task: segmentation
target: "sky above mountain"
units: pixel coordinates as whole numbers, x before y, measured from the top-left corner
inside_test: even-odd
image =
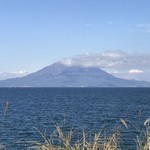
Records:
[[[138,78],[147,80],[149,71],[148,67],[149,63],[149,54],[150,46],[149,42],[150,36],[150,10],[149,12],[150,0],[144,0],[140,1],[134,0],[112,0],[76,0],[72,1],[68,0],[13,0],[7,0],[5,1],[0,1],[0,72],[1,74],[5,72],[10,73],[15,73],[24,70],[23,72],[33,72],[64,58],[71,59],[72,61],[78,58],[81,53],[83,58],[89,54],[91,55],[87,58],[95,58],[96,55],[102,59],[102,54],[107,53],[104,61],[111,61],[112,64],[121,59],[122,59],[122,66],[117,64],[116,66],[110,65],[111,67],[106,66],[101,62],[102,67],[109,72],[125,77],[129,77],[128,73],[133,77],[138,75]],[[123,56],[113,60],[108,56],[108,51],[121,53]],[[141,61],[147,63],[143,64],[140,64]],[[135,64],[134,64],[136,60],[140,60]],[[123,59],[127,60],[123,63]],[[89,64],[94,62],[92,60]]]

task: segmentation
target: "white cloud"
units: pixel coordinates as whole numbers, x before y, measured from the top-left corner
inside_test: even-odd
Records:
[[[92,27],[93,25],[89,23],[83,25],[86,27]]]
[[[81,24],[75,25],[76,27],[87,28],[93,27],[93,24],[91,23],[84,23],[86,24]]]
[[[142,28],[150,28],[150,24],[146,23],[148,24],[143,24],[145,23],[141,24],[137,24],[137,27]]]
[[[136,27],[138,31],[143,31],[149,33],[150,31],[150,24],[148,23],[143,23],[141,24],[137,24]]]
[[[69,66],[73,65],[72,59],[68,58],[64,58],[64,59],[60,61],[61,63],[66,65]]]
[[[60,61],[62,63],[66,65],[72,66],[73,65],[77,65],[89,67],[87,66],[93,66],[98,67],[96,66],[103,68],[108,68],[120,65],[124,59],[125,56],[126,58],[126,53],[125,53],[121,51],[106,51],[102,53],[88,53],[80,55],[77,56],[72,58],[68,58],[68,59],[66,58]]]
[[[106,51],[102,53],[102,56],[110,58],[120,58],[124,56],[126,54],[120,51]]]
[[[106,21],[108,22],[104,22],[107,24],[113,24],[113,21]]]
[[[74,58],[66,58],[60,61],[62,63],[68,66],[75,66],[73,65],[79,66],[90,67],[90,66],[94,67],[98,67],[118,77],[124,77],[128,79],[134,79],[145,80],[145,79],[150,81],[150,78],[147,77],[150,76],[150,54],[129,54],[124,52],[120,50],[116,50],[118,51],[106,51],[98,53],[87,53],[73,57]],[[140,74],[140,76],[138,75],[137,77],[137,74]]]
[[[145,72],[142,70],[136,69],[132,69],[128,71],[130,72],[128,73],[133,74],[140,74]]]
[[[12,72],[15,74],[19,74],[19,75],[23,74],[27,74],[27,71],[23,70],[20,70],[16,72]]]
[[[29,74],[28,72],[23,70],[18,70],[20,71],[12,72],[0,72],[0,80],[2,80],[12,78],[21,77],[25,76]]]
[[[125,30],[132,33],[135,32],[141,32],[150,33],[150,23],[142,23],[136,24],[128,23],[127,25],[123,27],[123,30]]]
[[[93,66],[103,68],[114,68],[126,70],[130,70],[130,68],[145,68],[149,69],[150,63],[150,55],[146,54],[145,55],[137,54],[128,54],[122,51],[118,50],[116,51],[106,51],[99,53],[88,53],[76,56],[72,58],[66,58],[60,61],[62,63],[66,65],[72,66],[72,65],[89,66]]]

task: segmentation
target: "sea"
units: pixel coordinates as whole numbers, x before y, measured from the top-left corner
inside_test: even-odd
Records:
[[[59,125],[65,132],[69,132],[72,128],[75,134],[72,139],[72,144],[77,138],[81,137],[83,131],[88,134],[92,134],[90,137],[96,133],[102,132],[102,137],[116,130],[119,130],[119,138],[120,142],[124,147],[121,149],[135,149],[137,136],[143,132],[145,127],[144,122],[149,118],[150,114],[150,88],[0,88],[0,146],[7,150],[27,150],[32,148],[36,142],[41,143],[45,142],[42,135],[48,139],[52,136],[56,129],[56,125]],[[125,124],[121,123],[120,119],[123,119],[127,126],[126,128]]]

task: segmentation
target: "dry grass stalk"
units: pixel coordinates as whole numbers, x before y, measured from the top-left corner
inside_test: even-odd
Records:
[[[94,138],[93,139],[90,143],[86,137],[85,131],[83,129],[83,135],[82,139],[77,141],[73,144],[71,144],[71,140],[73,133],[72,129],[68,134],[65,134],[59,126],[56,126],[57,139],[59,142],[59,144],[58,145],[54,144],[48,140],[46,138],[42,133],[38,130],[41,135],[45,141],[45,143],[39,145],[39,142],[35,149],[38,150],[118,150],[119,145],[118,138],[119,135],[118,132],[113,133],[113,134],[106,137],[101,137],[101,133],[95,134]]]
[[[137,135],[137,142],[136,140],[137,146],[137,150],[150,150],[150,118],[149,118],[144,122],[145,130],[140,132],[141,136],[140,134],[141,137],[139,138]]]
[[[51,141],[46,139],[46,138],[39,130],[39,132],[45,141],[45,142],[46,143],[37,145],[36,150],[121,150],[120,145],[120,138],[119,140],[120,134],[120,130],[114,130],[114,132],[113,133],[106,136],[102,136],[102,133],[95,134],[92,141],[90,142],[86,135],[85,131],[83,129],[82,138],[83,139],[77,140],[73,145],[71,142],[73,131],[71,130],[67,133],[69,134],[65,134],[59,126],[56,126],[56,137],[59,142],[57,145],[52,142],[52,139]],[[144,123],[144,129],[142,130],[138,129],[135,125],[131,124],[136,130],[139,134],[139,136],[137,136],[136,141],[135,149],[138,150],[150,150],[150,118],[148,118]],[[120,122],[128,129],[127,123],[122,119],[120,119]],[[53,140],[53,135],[52,138]]]
[[[9,104],[9,102],[7,100],[4,110],[4,116],[6,114]]]

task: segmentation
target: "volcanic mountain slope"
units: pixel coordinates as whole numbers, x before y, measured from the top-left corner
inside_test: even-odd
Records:
[[[34,73],[28,75],[24,77],[18,78],[9,79],[1,81],[0,82],[0,87],[150,87],[150,83],[143,81],[129,80],[118,78],[102,70],[97,67],[92,67],[72,66],[67,66],[60,63],[55,63],[42,69]]]

